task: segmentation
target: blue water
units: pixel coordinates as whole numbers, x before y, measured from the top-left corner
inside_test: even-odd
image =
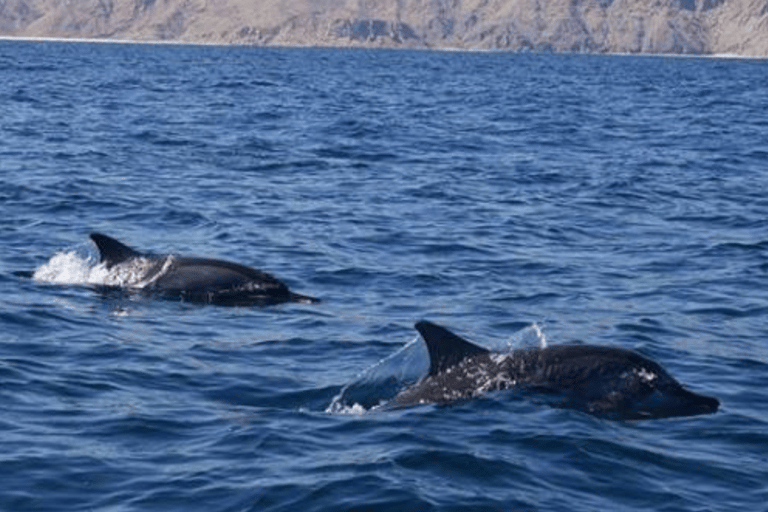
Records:
[[[768,99],[767,62],[662,58],[0,42],[0,511],[322,511],[611,510],[700,511],[768,510]],[[367,394],[427,364],[412,324],[423,317],[492,348],[530,338],[551,344],[592,343],[635,349],[654,359],[692,390],[721,399],[715,415],[653,421],[610,421],[499,392],[469,403],[367,411],[351,391]],[[24,275],[51,264],[64,273],[96,264],[88,233],[100,231],[141,250],[223,258],[266,270],[322,303],[249,308],[206,306],[97,290],[74,277],[66,285]]]

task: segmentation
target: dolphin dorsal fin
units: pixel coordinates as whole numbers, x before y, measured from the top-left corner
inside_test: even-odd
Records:
[[[91,233],[90,237],[96,245],[100,253],[101,261],[107,264],[107,269],[128,259],[141,256],[142,254],[112,238],[102,234],[96,233]]]
[[[472,344],[444,328],[427,321],[420,321],[414,325],[427,345],[430,359],[429,376],[436,375],[457,364],[468,357],[489,353],[485,348]]]

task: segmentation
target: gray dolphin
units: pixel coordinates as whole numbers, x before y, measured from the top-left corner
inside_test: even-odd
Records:
[[[141,253],[108,236],[93,232],[90,237],[98,248],[101,258],[107,269],[132,275],[131,287],[162,296],[178,298],[188,301],[226,305],[265,305],[291,301],[306,302],[317,302],[318,299],[291,292],[286,285],[270,274],[238,264],[221,260],[171,255],[154,255]]]
[[[389,405],[404,406],[422,403],[443,403],[474,398],[488,392],[513,388],[557,398],[553,403],[558,406],[578,409],[596,416],[614,419],[652,419],[693,415],[716,412],[719,406],[718,399],[697,394],[687,390],[664,370],[660,365],[633,351],[603,346],[569,345],[516,350],[506,353],[493,353],[469,342],[442,327],[426,321],[420,321],[415,326],[427,345],[430,359],[429,373],[416,384],[404,390],[391,401]]]

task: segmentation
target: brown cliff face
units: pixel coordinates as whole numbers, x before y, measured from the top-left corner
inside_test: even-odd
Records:
[[[701,54],[730,54],[768,58],[768,0],[366,0],[80,0],[76,2],[47,0],[0,0],[0,36],[150,40],[228,44],[300,46],[344,46],[477,49],[523,51]]]

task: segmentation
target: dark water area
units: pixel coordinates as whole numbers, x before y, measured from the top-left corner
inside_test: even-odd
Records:
[[[0,510],[15,511],[310,511],[623,510],[700,511],[765,510],[768,499],[768,120],[767,62],[666,58],[81,44],[0,41],[0,48]],[[502,392],[454,405],[372,409],[362,402],[393,393],[428,364],[412,324],[425,317],[490,348],[525,342],[585,343],[634,349],[658,362],[689,388],[721,400],[716,414],[654,421],[611,421]],[[291,303],[260,308],[208,306],[102,290],[88,276],[97,256],[87,234],[99,230],[141,250],[222,258],[269,271],[298,292],[322,298],[319,304]]]

